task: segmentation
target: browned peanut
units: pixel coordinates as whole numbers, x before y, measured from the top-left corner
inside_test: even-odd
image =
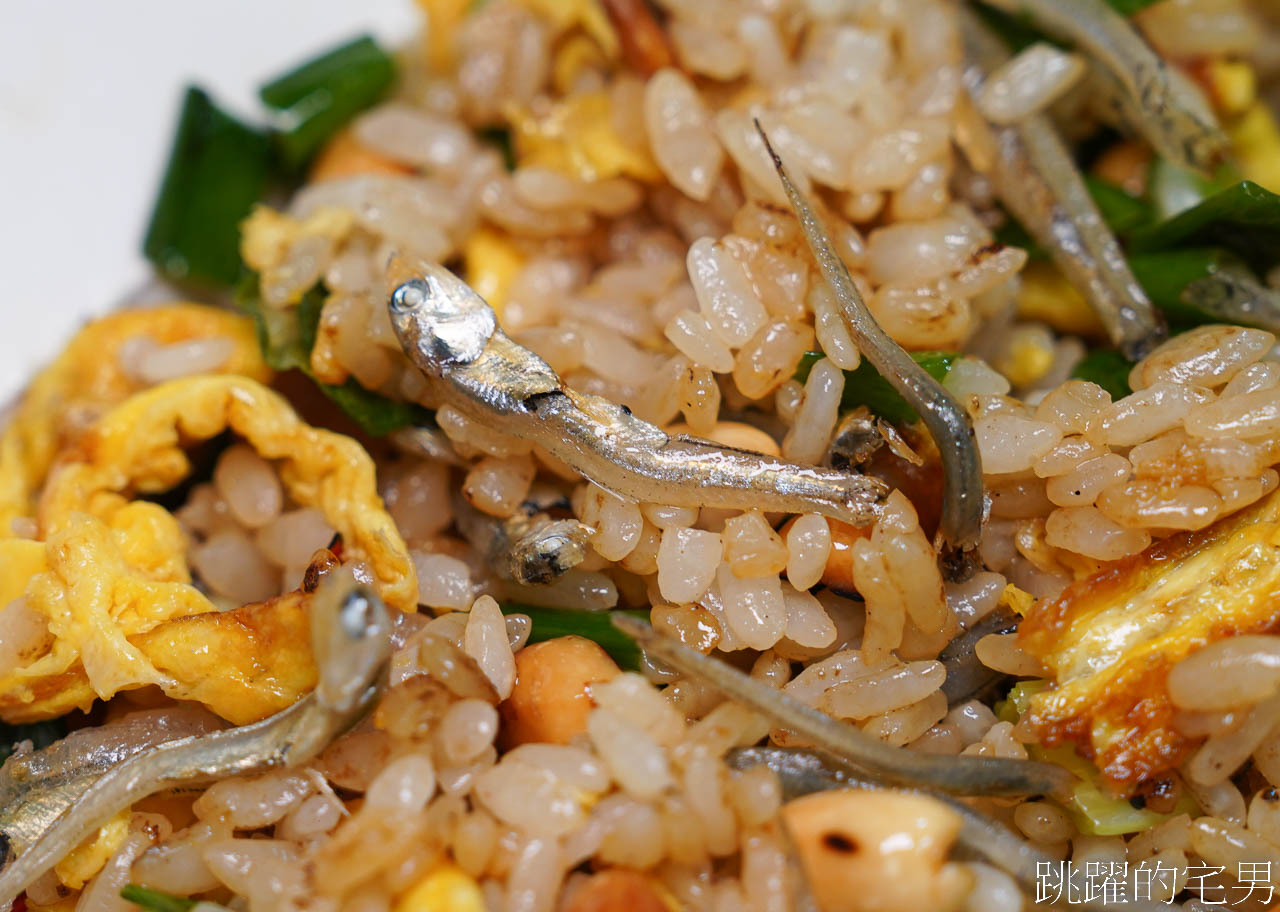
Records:
[[[583,637],[565,636],[528,646],[516,654],[516,682],[510,696],[499,706],[504,722],[502,736],[504,743],[510,747],[529,742],[545,742],[565,744],[574,736],[585,731],[587,716],[593,706],[587,690],[592,683],[610,680],[620,672],[618,666],[598,644]]]
[[[850,790],[817,792],[788,803],[782,812],[816,901],[822,912],[887,912],[910,909],[926,909],[944,912],[958,908],[971,887],[971,878],[962,866],[946,860],[961,822],[960,816],[933,798],[900,792]]]
[[[572,893],[563,912],[670,912],[671,908],[651,879],[636,871],[614,868],[593,875]]]

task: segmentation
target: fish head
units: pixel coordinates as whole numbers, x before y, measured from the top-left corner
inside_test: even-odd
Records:
[[[372,586],[353,581],[353,574],[333,573],[320,585],[312,606],[311,627],[313,649],[318,669],[317,697],[325,705],[342,712],[348,711],[356,705],[380,673],[390,654],[392,624],[387,608]]]
[[[392,262],[392,274],[397,281],[389,296],[388,307],[393,328],[405,354],[420,370],[437,375],[448,365],[472,363],[481,355],[497,328],[497,321],[493,309],[468,285],[444,267],[436,264],[420,264],[412,275],[404,276],[403,266]]]

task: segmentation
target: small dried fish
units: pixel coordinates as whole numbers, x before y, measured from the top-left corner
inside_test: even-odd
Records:
[[[786,729],[884,783],[935,788],[952,794],[995,796],[1044,794],[1069,795],[1076,778],[1063,767],[1042,762],[974,756],[950,757],[924,754],[889,745],[788,696],[726,664],[658,633],[649,625],[628,616],[613,615],[614,626],[636,640],[648,656],[717,689],[727,697],[760,712],[775,725]]]
[[[974,625],[953,639],[938,656],[947,671],[942,689],[950,707],[986,693],[996,684],[1009,676],[989,668],[980,661],[976,654],[976,644],[986,635],[1011,633],[1017,629],[1019,618],[1007,608],[1000,606]]]
[[[255,724],[173,740],[132,755],[103,773],[51,822],[0,874],[0,908],[7,908],[26,888],[114,814],[145,797],[169,788],[304,763],[368,714],[382,688],[390,652],[391,621],[379,597],[366,587],[345,585],[335,580],[321,587],[312,608],[312,644],[321,676],[314,691],[287,709]]]
[[[595,530],[574,519],[559,519],[534,524],[512,542],[506,557],[507,567],[513,578],[526,585],[536,585],[550,582],[582,562],[587,555],[587,545]]]
[[[1044,881],[1037,874],[1044,870],[1040,865],[1051,863],[1050,858],[1003,825],[989,818],[964,802],[947,795],[924,789],[907,789],[933,798],[945,804],[961,816],[962,824],[956,838],[958,846],[964,856],[983,861],[1008,873],[1028,895],[1035,896],[1037,884]],[[740,770],[763,764],[774,771],[782,786],[784,800],[788,801],[814,792],[845,788],[878,789],[885,786],[848,768],[837,759],[822,753],[800,749],[769,747],[735,748],[728,756],[729,765]],[[1097,910],[1163,908],[1152,903],[1111,903],[1075,898],[1070,907]]]
[[[841,469],[858,467],[869,461],[878,449],[886,443],[878,418],[865,406],[859,406],[841,419],[833,433],[827,456],[828,462],[835,468]]]
[[[1249,325],[1280,334],[1280,291],[1270,288],[1257,280],[1246,267],[1220,267],[1217,272],[1191,282],[1181,291],[1180,300],[1188,306],[1207,313],[1224,322]]]
[[[512,516],[504,520],[483,514],[458,495],[454,500],[454,513],[463,536],[481,553],[499,578],[528,586],[550,584],[580,564],[587,557],[589,541],[596,531],[573,518],[551,519],[536,502],[527,502]]]
[[[137,753],[163,743],[217,730],[226,724],[201,706],[182,706],[171,709],[142,710],[101,726],[80,729],[40,750],[12,755],[0,769],[0,832],[14,851],[20,853],[29,846],[100,776]]]
[[[1069,281],[1085,296],[1105,327],[1111,341],[1131,360],[1138,361],[1153,349],[1167,336],[1164,324],[1128,264],[1119,243],[1106,224],[1068,150],[1047,117],[1036,114],[1011,127],[994,128],[998,159],[988,175],[1000,200],[1050,256]],[[974,92],[988,73],[1000,65],[1008,55],[1000,42],[971,12],[961,10],[964,38],[971,64],[964,77]]]
[[[429,381],[439,404],[448,404],[471,419],[534,442],[600,486],[632,500],[683,506],[705,506],[785,512],[816,512],[860,526],[873,522],[888,491],[887,485],[872,477],[798,464],[681,435],[672,436],[632,415],[627,407],[569,389],[541,358],[512,341],[498,326],[493,310],[468,286],[441,266],[429,265],[421,276],[406,279],[391,293],[389,308],[393,326],[405,353]]]
[[[980,459],[971,421],[963,408],[879,326],[854,285],[846,267],[834,251],[825,227],[792,180],[757,120],[755,126],[771,158],[822,275],[832,289],[855,345],[881,376],[916,410],[936,444],[942,459],[944,482],[941,533],[948,545],[961,550],[975,547],[981,534],[983,487]]]
[[[1231,146],[1206,99],[1186,75],[1166,64],[1127,19],[1102,0],[988,0],[992,5],[1016,15],[1022,15],[1049,34],[1078,45],[1100,65],[1102,73],[1114,81],[1122,92],[1129,119],[1163,157],[1205,173],[1227,158]]]

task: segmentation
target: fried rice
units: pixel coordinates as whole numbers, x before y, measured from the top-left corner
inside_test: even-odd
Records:
[[[350,912],[693,910],[1018,910],[1042,901],[1023,869],[974,850],[974,812],[1045,864],[1160,866],[1146,898],[1203,910],[1216,895],[1187,871],[1216,865],[1222,890],[1243,891],[1245,865],[1269,865],[1242,908],[1259,908],[1280,864],[1280,553],[1280,351],[1265,319],[1186,319],[1165,309],[1136,361],[1093,372],[1099,350],[1127,345],[1040,237],[1013,234],[999,143],[1030,120],[1054,124],[1088,175],[1137,200],[1153,196],[1164,159],[1110,111],[1095,57],[1050,30],[978,82],[964,38],[969,9],[955,0],[856,1],[422,0],[425,28],[397,51],[394,88],[333,131],[289,193],[258,203],[240,225],[250,318],[205,304],[142,305],[92,323],[23,396],[0,443],[0,717],[15,726],[70,719],[65,765],[89,764],[83,783],[156,745],[273,719],[326,679],[306,640],[325,585],[363,585],[391,612],[391,655],[373,711],[306,762],[165,789],[116,809],[21,893],[29,911],[173,908]],[[444,265],[482,296],[511,343],[539,357],[573,397],[600,397],[643,422],[757,459],[883,479],[872,522],[859,527],[820,508],[789,512],[638,499],[526,435],[446,400],[392,323],[387,304],[405,279]],[[1280,58],[1274,11],[1239,0],[1161,0],[1134,14],[1133,26],[1209,103],[1233,145],[1234,175],[1279,192],[1280,134],[1271,108]],[[1074,776],[1065,792],[1014,795],[872,776],[819,787],[748,749],[821,750],[831,766],[865,770],[736,693],[639,650],[607,621],[617,612],[881,743],[923,756],[1054,763]],[[941,441],[924,429],[918,404],[883,383],[812,249],[765,144],[773,144],[876,323],[958,403],[973,436]],[[955,447],[975,447],[982,469],[980,540],[969,550],[946,540],[944,464]],[[0,780],[0,829],[17,859],[42,837],[19,798],[46,748],[20,727]],[[1255,278],[1258,302],[1280,294],[1274,249]]]

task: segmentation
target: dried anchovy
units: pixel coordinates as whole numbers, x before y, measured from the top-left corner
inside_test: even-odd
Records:
[[[831,466],[838,469],[855,468],[867,462],[886,442],[880,428],[879,421],[866,406],[859,406],[841,419],[833,434],[826,458]]]
[[[114,814],[143,798],[176,785],[203,782],[306,762],[368,714],[381,690],[390,651],[391,621],[381,601],[372,591],[361,586],[347,588],[335,583],[322,588],[312,608],[312,643],[321,676],[314,691],[290,707],[255,724],[170,741],[131,756],[100,776],[25,850],[0,873],[0,908],[6,908],[32,883]]]
[[[1036,26],[1087,51],[1101,66],[1102,72],[1122,90],[1126,110],[1135,126],[1163,157],[1205,173],[1228,157],[1230,144],[1207,101],[1185,74],[1167,65],[1126,19],[1103,0],[1073,0],[1069,4],[1058,0],[986,0],[1005,11],[1028,17]]]
[[[0,770],[0,834],[16,852],[21,852],[34,841],[100,776],[137,753],[163,743],[219,729],[224,723],[203,707],[191,706],[173,710],[144,710],[98,727],[82,728],[42,749],[11,756]]]
[[[1165,325],[1127,263],[1120,245],[1096,207],[1070,153],[1046,116],[1035,114],[1010,127],[993,127],[999,158],[988,176],[1002,203],[1048,253],[1072,285],[1081,291],[1104,325],[1110,339],[1130,360],[1137,361],[1149,354],[1166,336]],[[965,77],[972,91],[1008,56],[1001,43],[972,13],[962,12],[964,39],[971,62]]]
[[[504,520],[485,515],[459,496],[454,498],[454,511],[461,533],[483,556],[499,578],[528,586],[547,585],[560,578],[582,562],[587,557],[589,541],[596,531],[575,519],[551,519],[537,503],[527,502],[512,516]]]
[[[1210,275],[1190,282],[1180,293],[1180,299],[1185,305],[1207,313],[1224,322],[1249,325],[1280,334],[1280,291],[1270,288],[1259,281],[1245,267],[1225,267]]]
[[[944,478],[941,532],[947,543],[961,550],[976,547],[981,534],[983,481],[980,460],[971,421],[964,409],[879,326],[854,285],[845,266],[834,251],[828,235],[816,213],[796,187],[757,120],[756,127],[772,160],[819,268],[840,306],[845,322],[859,351],[918,413],[935,442],[941,456]]]
[[[973,626],[954,638],[938,656],[946,670],[946,677],[941,688],[949,707],[982,695],[1008,676],[989,668],[980,661],[976,654],[976,644],[986,635],[1011,633],[1017,629],[1019,617],[1001,605]]]
[[[650,657],[721,691],[726,697],[758,711],[778,727],[784,728],[884,783],[928,787],[960,795],[1000,796],[1044,794],[1069,795],[1076,778],[1061,766],[1033,761],[971,756],[953,757],[930,755],[891,746],[786,695],[728,665],[657,633],[651,626],[633,618],[617,615],[611,619],[616,627],[635,639]]]
[[[947,805],[961,817],[962,822],[956,838],[962,855],[986,862],[1008,873],[1026,893],[1035,897],[1037,884],[1042,884],[1040,865],[1052,863],[1049,857],[1002,825],[954,797],[924,789],[907,789],[914,792],[927,795]],[[734,748],[728,756],[729,765],[739,770],[761,765],[768,766],[779,778],[786,801],[816,792],[844,788],[879,789],[882,785],[849,769],[837,759],[822,753],[801,749],[769,747]],[[1153,903],[1106,903],[1095,900],[1083,901],[1076,899],[1070,907],[1096,910],[1164,908]]]
[[[569,389],[542,359],[514,342],[498,326],[492,309],[473,290],[442,267],[430,265],[423,276],[406,280],[393,291],[389,303],[392,323],[405,354],[426,377],[439,404],[448,404],[472,420],[530,440],[602,487],[633,500],[683,506],[713,506],[783,512],[815,512],[859,526],[874,522],[889,488],[877,478],[806,466],[681,435],[672,436],[632,415],[627,407]]]

